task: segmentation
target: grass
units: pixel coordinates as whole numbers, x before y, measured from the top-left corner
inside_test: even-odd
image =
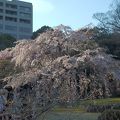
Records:
[[[65,111],[67,112],[50,112],[41,116],[38,120],[97,120],[97,119],[100,114],[98,113],[87,113],[75,112],[71,112]]]
[[[69,107],[65,108],[61,107],[63,108],[59,107],[56,107],[52,109],[52,112],[85,112],[85,109],[82,107],[74,108],[76,107]]]
[[[114,104],[118,104],[119,103],[120,105],[120,98],[105,98],[107,99],[103,99],[89,100],[85,100],[78,103],[81,105],[105,105]]]
[[[116,104],[120,103],[120,98],[105,98],[107,99],[102,99],[90,100],[86,100],[78,102],[74,105],[72,107],[70,106],[59,106],[61,105],[56,106],[49,111],[49,112],[42,115],[38,120],[97,120],[97,119],[100,114],[101,113],[90,113],[86,112],[85,107],[83,106],[90,105],[101,105]]]

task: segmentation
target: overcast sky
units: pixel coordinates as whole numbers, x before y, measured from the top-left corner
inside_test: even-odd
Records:
[[[106,12],[109,8],[110,3],[111,5],[112,0],[23,0],[21,1],[25,1],[33,3],[33,8],[34,12],[33,13],[33,31],[34,31],[40,28],[41,26],[46,25],[53,27],[58,25],[61,24],[68,25],[75,29],[82,27],[90,23],[92,23],[96,24],[96,20],[93,19],[92,16],[94,13],[99,12]]]

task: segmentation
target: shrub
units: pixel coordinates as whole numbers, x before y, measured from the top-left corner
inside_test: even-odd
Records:
[[[100,39],[96,39],[96,42],[102,47],[107,48],[107,52],[108,54],[112,54],[116,56],[120,57],[120,47],[119,49],[120,44],[120,40],[119,37],[120,39],[120,34],[113,34],[109,35],[110,37],[109,38],[105,38],[104,36]]]
[[[104,111],[98,118],[98,120],[120,120],[120,110],[106,110],[108,111]]]
[[[113,106],[113,109],[120,110],[120,104],[117,104]]]

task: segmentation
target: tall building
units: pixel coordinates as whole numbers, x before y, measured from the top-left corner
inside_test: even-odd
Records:
[[[11,35],[17,39],[29,39],[31,37],[33,29],[33,10],[32,3],[25,2],[17,0],[0,0],[0,34],[4,33],[9,34]]]

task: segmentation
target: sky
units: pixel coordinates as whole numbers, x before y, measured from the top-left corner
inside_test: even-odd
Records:
[[[67,25],[74,29],[78,29],[87,25],[91,23],[95,24],[96,26],[97,22],[96,20],[92,18],[93,14],[99,12],[106,12],[110,7],[111,2],[112,4],[112,0],[20,0],[22,1],[31,2],[33,5],[33,31],[35,31],[41,27],[45,25],[51,26],[52,27],[60,25],[60,24]]]

